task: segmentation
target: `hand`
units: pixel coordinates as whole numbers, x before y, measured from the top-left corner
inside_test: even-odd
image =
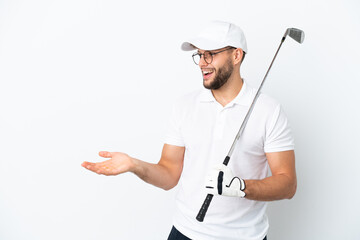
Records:
[[[86,161],[82,163],[82,166],[93,172],[109,176],[110,175],[116,175],[127,172],[132,170],[134,163],[131,157],[124,153],[117,152],[113,152],[101,151],[100,153],[99,151],[99,156],[106,158],[110,158],[111,159],[105,161],[96,163],[86,162]]]
[[[219,195],[238,197],[245,197],[245,192],[242,191],[245,189],[245,184],[244,180],[233,175],[231,169],[223,164],[214,167],[210,172],[206,179],[206,184],[205,186],[208,194]]]

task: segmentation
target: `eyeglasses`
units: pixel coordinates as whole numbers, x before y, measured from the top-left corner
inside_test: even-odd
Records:
[[[192,56],[193,60],[196,65],[199,65],[200,61],[202,56],[204,56],[204,59],[207,64],[211,64],[213,60],[213,56],[217,54],[228,50],[235,49],[234,47],[230,47],[223,50],[216,52],[205,51],[204,53],[194,53]]]

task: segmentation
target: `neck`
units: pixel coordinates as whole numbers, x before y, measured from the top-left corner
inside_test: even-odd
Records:
[[[229,80],[220,88],[215,90],[211,90],[213,95],[217,102],[219,102],[223,107],[225,106],[233,100],[239,93],[243,85],[243,80],[240,75],[240,73],[234,73],[234,74],[230,76]]]

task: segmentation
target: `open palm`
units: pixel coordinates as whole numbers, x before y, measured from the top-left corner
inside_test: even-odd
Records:
[[[81,165],[89,170],[99,174],[108,175],[116,175],[130,171],[133,164],[131,157],[124,153],[118,152],[113,152],[101,151],[100,153],[99,151],[99,156],[106,158],[111,158],[107,160],[102,162],[95,163],[89,162],[84,161]]]

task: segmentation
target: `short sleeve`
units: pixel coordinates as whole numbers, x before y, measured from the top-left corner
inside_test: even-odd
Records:
[[[172,111],[167,123],[167,126],[164,139],[164,143],[166,144],[178,146],[184,147],[185,145],[181,131],[181,121],[182,117],[181,116],[179,107],[175,104],[174,104],[172,108]]]
[[[288,120],[283,110],[279,104],[277,107],[276,107],[270,122],[266,127],[266,137],[264,147],[264,152],[278,152],[283,151],[294,150],[294,141]]]

